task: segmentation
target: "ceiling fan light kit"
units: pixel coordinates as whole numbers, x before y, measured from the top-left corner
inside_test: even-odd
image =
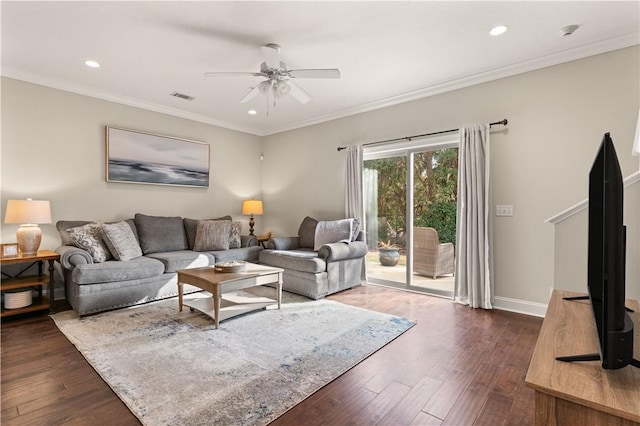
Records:
[[[272,99],[275,107],[275,100],[290,95],[304,105],[311,100],[312,96],[305,91],[291,80],[295,78],[321,78],[340,79],[340,69],[305,69],[289,70],[284,62],[280,61],[280,46],[276,44],[265,44],[261,48],[265,61],[260,64],[260,73],[250,72],[211,72],[205,73],[205,76],[225,77],[230,76],[247,76],[245,75],[267,78],[255,86],[240,100],[240,103],[246,103],[252,100],[259,93],[267,97],[267,100]]]

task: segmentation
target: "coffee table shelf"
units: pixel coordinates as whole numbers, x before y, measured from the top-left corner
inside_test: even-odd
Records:
[[[219,320],[222,321],[240,315],[254,311],[264,309],[278,304],[277,300],[265,297],[248,297],[247,293],[233,292],[223,294],[220,304]],[[212,294],[205,292],[195,296],[191,296],[183,298],[183,305],[196,310],[215,319],[215,312]]]

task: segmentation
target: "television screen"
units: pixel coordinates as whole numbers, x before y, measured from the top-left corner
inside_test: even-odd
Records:
[[[625,309],[625,230],[623,223],[623,178],[611,136],[606,132],[589,175],[588,276],[588,288],[596,325],[603,368],[614,369],[628,365],[633,356],[633,340],[632,324]],[[631,324],[631,333],[625,333],[626,323]]]
[[[599,353],[556,358],[562,361],[592,361],[601,360],[603,369],[619,369],[631,364],[638,367],[640,363],[633,359],[633,323],[625,308],[625,282],[626,230],[623,224],[623,199],[624,185],[621,171],[614,146],[610,134],[606,132],[589,175],[588,242],[588,297],[591,303],[598,341]],[[579,299],[583,297],[575,297],[567,299]]]

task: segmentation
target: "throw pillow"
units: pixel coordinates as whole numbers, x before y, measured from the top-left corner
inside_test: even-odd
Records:
[[[102,237],[114,258],[121,261],[127,261],[142,256],[142,252],[139,244],[130,226],[127,222],[124,221],[113,224],[102,224]]]
[[[112,257],[108,248],[102,238],[102,225],[97,223],[90,223],[85,225],[68,229],[67,232],[74,245],[88,252],[96,263],[101,263],[111,259]]]
[[[65,220],[61,220],[56,223],[56,227],[60,235],[61,239],[61,245],[68,245],[72,246],[75,245],[72,240],[68,233],[68,229],[79,227],[88,224],[92,221],[79,221]]]
[[[319,221],[316,227],[314,247],[314,251],[318,251],[322,245],[327,244],[341,242],[350,242],[352,237],[352,231],[353,219],[341,219],[343,220],[327,221]]]
[[[229,239],[229,249],[241,248],[241,234],[242,222],[238,221],[234,221],[236,222],[231,222],[230,234]]]
[[[149,216],[143,214],[135,213],[135,224],[138,233],[140,244],[143,254],[183,250],[189,249],[182,217],[171,217]]]
[[[188,243],[189,250],[193,250],[194,245],[196,237],[198,219],[194,219],[184,218],[183,223],[184,221],[184,227]],[[227,220],[231,221],[232,217],[229,215],[214,219],[207,219],[210,220]]]
[[[351,241],[356,241],[359,234],[360,222],[361,221],[357,218],[353,218],[352,231]]]
[[[314,243],[316,227],[318,223],[317,220],[308,216],[304,218],[301,224],[298,232],[299,240],[299,248],[314,248]]]
[[[194,247],[194,251],[227,250],[229,249],[229,240],[231,229],[231,221],[203,220],[198,222]]]

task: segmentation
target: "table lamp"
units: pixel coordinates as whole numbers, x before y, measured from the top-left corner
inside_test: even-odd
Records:
[[[8,200],[6,210],[4,223],[9,224],[21,224],[16,233],[16,238],[18,247],[22,254],[28,256],[37,254],[41,241],[42,233],[37,224],[44,224],[51,223],[51,218],[50,201],[26,199],[28,200]]]
[[[263,206],[261,200],[256,200],[252,199],[243,201],[242,210],[242,215],[250,215],[249,225],[250,227],[250,231],[249,235],[254,237],[254,215],[263,215]]]

